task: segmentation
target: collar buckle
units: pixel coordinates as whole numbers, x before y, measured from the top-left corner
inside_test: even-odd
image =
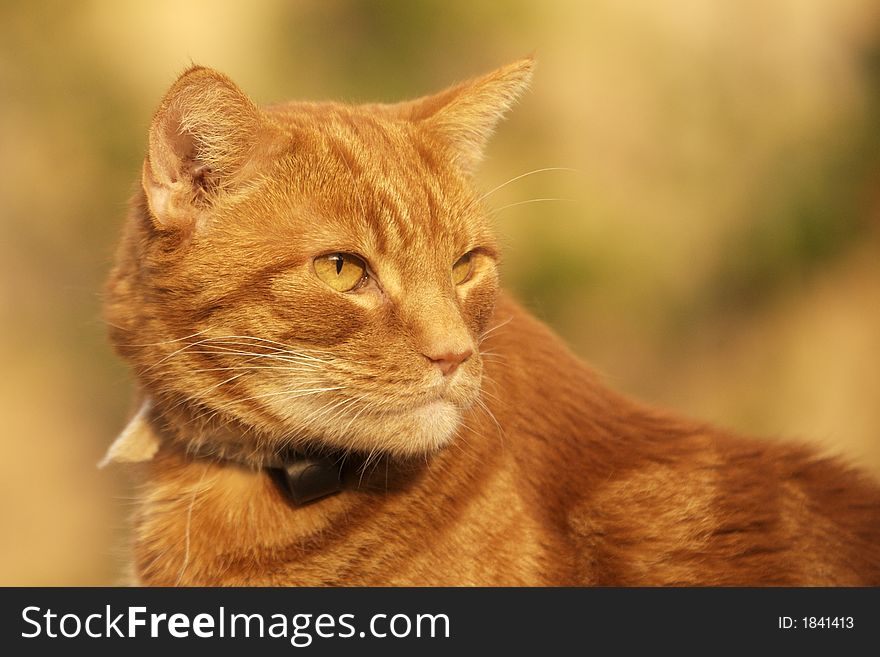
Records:
[[[295,505],[300,506],[305,505],[325,497],[339,493],[342,489],[342,482],[341,477],[342,465],[339,460],[321,456],[309,456],[298,454],[295,458],[291,459],[275,470],[278,474],[277,478],[281,487]]]

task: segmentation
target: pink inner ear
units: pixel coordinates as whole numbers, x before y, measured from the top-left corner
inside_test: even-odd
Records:
[[[197,161],[197,147],[195,138],[192,134],[184,130],[181,124],[181,118],[179,112],[174,112],[165,117],[161,128],[156,131],[156,144],[151,143],[151,157],[155,157],[153,167],[160,180],[166,180],[172,184],[188,177],[183,174],[192,169],[192,165]]]
[[[169,112],[163,119],[161,125],[154,127],[150,142],[150,156],[144,167],[143,186],[147,196],[149,205],[161,229],[184,227],[192,222],[198,210],[194,201],[205,201],[213,185],[210,175],[212,171],[211,167],[199,159],[197,138],[182,128],[179,112]]]

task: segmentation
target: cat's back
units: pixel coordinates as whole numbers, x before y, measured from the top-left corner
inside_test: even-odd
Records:
[[[622,585],[880,585],[880,490],[861,475],[832,460],[819,458],[803,448],[767,444],[709,432],[667,441],[661,436],[608,473],[607,477],[584,487],[587,492],[569,511],[570,528],[593,567],[594,583]]]
[[[509,298],[502,296],[492,325],[500,327],[486,337],[487,392],[497,399],[493,405],[516,463],[526,498],[543,511],[549,527],[567,536],[574,547],[576,576],[585,584],[721,585],[771,584],[851,585],[880,584],[880,487],[866,475],[803,447],[735,436],[707,425],[641,406],[613,392],[552,333]]]

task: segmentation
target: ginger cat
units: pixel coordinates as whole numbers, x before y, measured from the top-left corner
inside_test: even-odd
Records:
[[[107,461],[139,462],[144,480],[132,538],[134,583],[159,585],[880,585],[880,488],[865,475],[799,447],[765,444],[645,407],[611,391],[544,326],[498,289],[498,244],[471,178],[494,126],[528,84],[534,62],[527,58],[430,96],[396,105],[287,102],[260,109],[222,74],[199,66],[186,71],[168,91],[152,122],[142,176],[107,288],[106,315],[114,345],[136,372],[143,407],[108,452]]]

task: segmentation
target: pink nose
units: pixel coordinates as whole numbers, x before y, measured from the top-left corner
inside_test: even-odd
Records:
[[[457,369],[460,364],[469,358],[472,354],[473,350],[469,348],[464,351],[458,352],[449,351],[432,355],[426,354],[427,358],[438,367],[445,377],[452,374]]]

